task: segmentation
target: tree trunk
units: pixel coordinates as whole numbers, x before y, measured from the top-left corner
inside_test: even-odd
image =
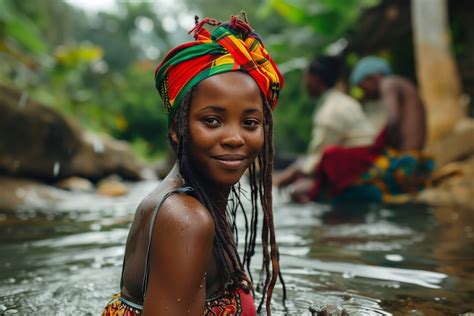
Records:
[[[426,108],[428,132],[428,144],[441,138],[450,132],[458,120],[466,115],[466,110],[462,100],[462,90],[459,73],[451,51],[448,24],[446,0],[412,0],[412,14],[414,33],[414,42],[416,58],[417,75],[421,94]]]

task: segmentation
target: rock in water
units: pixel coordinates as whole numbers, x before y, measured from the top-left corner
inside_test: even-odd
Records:
[[[94,184],[90,181],[84,178],[76,177],[70,177],[61,180],[56,183],[55,186],[65,190],[74,191],[90,192],[94,191]]]
[[[310,307],[309,310],[313,316],[348,316],[347,312],[343,307],[329,304],[316,309],[314,307]]]
[[[123,178],[129,180],[140,180],[143,164],[138,160],[128,144],[105,136],[99,136],[83,132],[78,125],[50,107],[29,100],[26,93],[0,85],[0,154],[0,172],[12,176],[20,176],[40,179],[48,182],[72,176],[77,176],[93,180],[99,179],[110,174],[118,174]]]
[[[95,192],[99,195],[113,197],[126,195],[128,193],[128,189],[126,185],[123,183],[117,178],[113,177],[109,177],[99,182],[97,186],[97,191]]]

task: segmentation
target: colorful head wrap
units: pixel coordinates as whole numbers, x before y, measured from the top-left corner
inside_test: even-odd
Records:
[[[373,56],[369,56],[363,58],[356,63],[350,77],[350,81],[352,85],[356,85],[367,77],[374,74],[381,74],[386,75],[391,73],[391,69],[387,62],[383,59],[378,57]]]
[[[160,94],[169,117],[170,122],[177,108],[181,103],[186,93],[201,81],[216,74],[233,71],[245,71],[255,80],[262,93],[273,109],[276,105],[280,90],[283,86],[284,80],[277,67],[268,53],[258,35],[254,33],[248,24],[233,15],[229,23],[223,23],[206,17],[189,32],[194,32],[195,41],[185,43],[174,48],[166,55],[155,71],[156,87]],[[205,23],[216,27],[210,34],[204,27]]]

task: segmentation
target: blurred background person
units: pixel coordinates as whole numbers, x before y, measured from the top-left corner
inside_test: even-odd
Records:
[[[313,174],[325,147],[332,145],[338,145],[346,147],[366,145],[371,143],[375,135],[375,130],[363,112],[360,103],[335,87],[339,78],[342,66],[340,58],[334,56],[320,55],[312,60],[307,69],[304,76],[304,87],[310,97],[317,98],[313,118],[312,136],[306,154],[288,167],[274,176],[274,185],[280,188],[290,186],[291,198],[301,202],[307,201],[308,191],[312,184]]]
[[[422,150],[426,139],[426,119],[425,110],[417,90],[413,83],[405,78],[391,74],[391,70],[388,64],[384,59],[373,56],[368,56],[360,60],[355,66],[351,74],[350,81],[353,86],[358,86],[363,90],[364,96],[364,101],[380,100],[387,114],[387,120],[384,127],[387,129],[385,144],[398,150]]]

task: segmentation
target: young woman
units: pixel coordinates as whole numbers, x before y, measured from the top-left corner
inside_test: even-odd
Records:
[[[283,78],[259,38],[244,21],[233,16],[228,24],[206,18],[197,24],[194,30],[195,41],[180,45],[168,53],[155,72],[156,85],[169,115],[169,140],[178,158],[174,168],[155,190],[142,201],[136,212],[127,241],[121,280],[121,291],[105,308],[103,315],[256,315],[252,280],[249,274],[250,259],[254,253],[257,233],[261,235],[263,260],[261,286],[263,294],[259,307],[266,301],[267,314],[271,314],[270,303],[273,289],[279,275],[278,249],[276,245],[272,211],[271,180],[273,152],[272,135],[272,110],[276,104]],[[248,169],[250,182],[251,215],[245,214],[239,196],[239,180]],[[242,210],[245,218],[245,240],[243,257],[238,256],[235,217],[238,209]],[[203,27],[207,24],[215,27],[211,34]],[[261,232],[257,231],[259,215],[262,219]]]

